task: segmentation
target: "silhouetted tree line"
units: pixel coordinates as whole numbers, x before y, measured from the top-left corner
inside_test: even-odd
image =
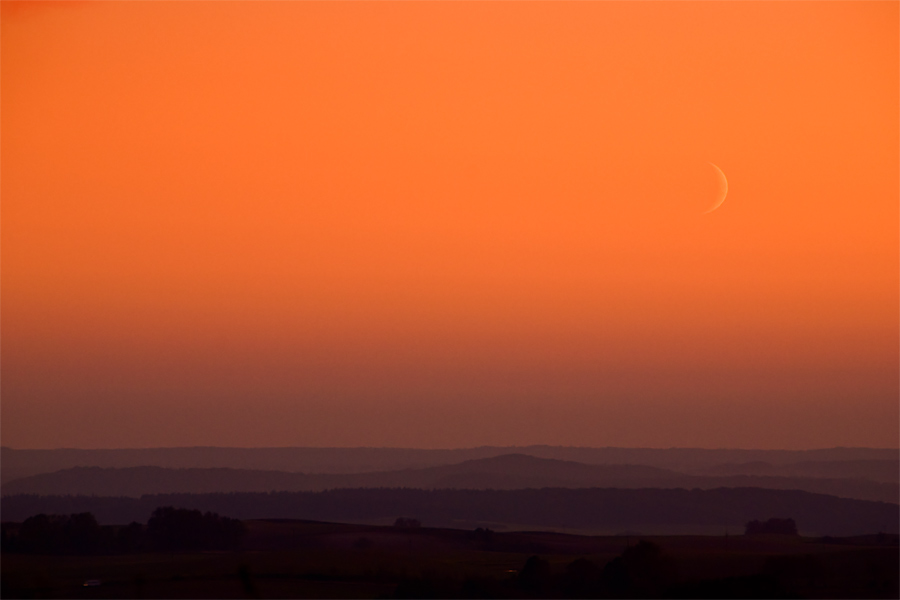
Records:
[[[478,527],[468,536],[472,539],[485,542],[491,542],[494,537],[494,531],[488,528],[484,528]]]
[[[179,509],[169,506],[156,508],[146,526],[136,522],[126,526],[100,526],[93,514],[87,512],[68,515],[54,515],[40,514],[28,518],[19,526],[13,523],[4,523],[2,529],[2,552],[45,554],[115,554],[156,551],[205,550],[230,550],[238,548],[246,533],[246,527],[241,521],[198,510]]]
[[[887,534],[883,532],[879,532],[878,534],[847,537],[842,537],[824,536],[818,540],[822,543],[842,545],[867,545],[890,546],[900,546],[900,535],[894,534]]]
[[[556,488],[513,490],[434,490],[370,488],[366,489],[337,489],[324,492],[289,492],[149,495],[138,498],[77,497],[69,496],[4,496],[0,502],[4,519],[19,520],[40,513],[65,514],[91,512],[103,523],[123,523],[146,520],[157,506],[172,505],[208,511],[240,519],[283,518],[329,521],[372,520],[412,515],[433,527],[461,522],[511,522],[551,528],[574,527],[597,529],[666,526],[673,524],[709,527],[743,523],[752,518],[783,511],[803,523],[805,529],[829,535],[854,535],[880,532],[897,533],[900,529],[900,513],[896,504],[860,501],[793,490],[771,490],[755,488],[724,488],[712,490],[656,489],[564,489]]]
[[[652,542],[640,541],[637,545],[627,548],[622,555],[603,565],[584,558],[577,559],[567,565],[564,570],[555,572],[548,561],[538,556],[529,557],[520,570],[505,580],[486,578],[470,578],[461,583],[424,577],[401,580],[394,594],[396,598],[431,598],[450,597],[473,598],[540,598],[544,597],[587,598],[662,597],[669,586],[674,584],[676,575],[674,565],[663,553],[660,547]]]

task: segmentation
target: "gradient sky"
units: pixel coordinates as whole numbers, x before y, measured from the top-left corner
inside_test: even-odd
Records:
[[[897,2],[200,2],[2,3],[0,67],[2,98],[2,443],[12,447],[279,446],[459,446],[534,444],[780,448],[899,445],[900,332],[900,74]],[[723,169],[731,186],[723,207],[707,215],[718,185],[709,161]]]

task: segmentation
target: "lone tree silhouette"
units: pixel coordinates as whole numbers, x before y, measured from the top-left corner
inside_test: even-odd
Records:
[[[412,518],[402,517],[398,517],[394,523],[394,527],[399,528],[410,529],[421,528],[421,523],[418,519]]]
[[[799,535],[795,521],[790,518],[771,518],[765,522],[754,520],[746,523],[745,535],[779,534],[782,535]]]

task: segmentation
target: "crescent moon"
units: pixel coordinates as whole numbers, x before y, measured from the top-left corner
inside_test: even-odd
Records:
[[[709,209],[704,212],[704,214],[710,213],[720,207],[726,198],[728,191],[728,183],[725,175],[721,169],[716,165],[710,162],[709,164],[715,169],[718,176],[719,184],[717,199]]]

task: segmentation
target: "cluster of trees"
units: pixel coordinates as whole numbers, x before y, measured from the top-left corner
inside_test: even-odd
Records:
[[[5,522],[2,529],[2,552],[46,554],[116,554],[152,551],[207,550],[228,550],[238,548],[246,533],[246,527],[241,521],[220,516],[214,513],[160,506],[153,513],[146,526],[136,522],[126,526],[101,526],[90,512],[67,515],[51,515],[41,514],[28,518],[19,527]]]
[[[762,522],[755,520],[746,523],[745,535],[758,535],[769,534],[792,535],[799,535],[795,521],[790,518],[771,518],[766,521]]]
[[[198,510],[177,509],[170,506],[156,509],[149,520],[147,526],[148,535],[154,548],[165,550],[195,550],[206,549],[227,550],[237,548],[246,533],[246,526],[239,520],[223,517],[211,512],[202,513]]]
[[[117,546],[117,537],[111,527],[101,527],[91,513],[80,513],[67,516],[40,514],[26,519],[16,531],[11,524],[4,523],[2,530],[2,551],[44,554],[99,554]]]
[[[405,517],[398,517],[394,523],[394,527],[404,529],[416,529],[421,527],[421,523],[418,519]]]

